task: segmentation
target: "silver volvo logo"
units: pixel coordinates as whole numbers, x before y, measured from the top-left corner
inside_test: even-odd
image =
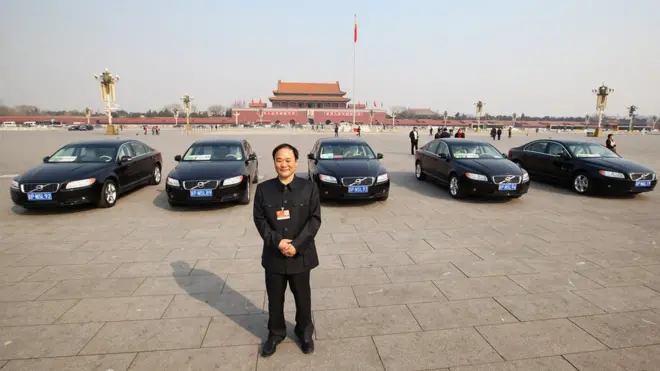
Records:
[[[35,188],[35,190],[39,191],[43,190],[44,186],[42,185],[37,185]]]
[[[363,178],[359,178],[354,181],[350,186],[357,186],[363,184],[361,183],[369,178],[365,177]]]
[[[499,184],[503,183],[507,183],[516,177],[517,176],[511,175],[507,176],[506,176],[504,180],[501,182],[499,182]]]

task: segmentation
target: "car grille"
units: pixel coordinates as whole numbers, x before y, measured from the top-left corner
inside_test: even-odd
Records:
[[[654,180],[655,178],[655,174],[653,173],[629,173],[631,180],[635,181],[644,180]]]
[[[57,183],[25,183],[21,185],[21,189],[24,193],[37,192],[47,192],[54,193],[58,191],[61,185]]]
[[[498,176],[493,176],[493,182],[498,184],[505,183],[520,183],[521,179],[521,176],[515,175],[500,175]]]
[[[184,181],[183,184],[184,189],[188,190],[193,189],[213,189],[217,188],[220,182],[221,181],[215,180],[193,180],[191,181]]]
[[[353,185],[360,186],[358,185],[366,186],[370,186],[374,184],[374,177],[346,177],[341,179],[342,185],[345,186],[349,186]]]

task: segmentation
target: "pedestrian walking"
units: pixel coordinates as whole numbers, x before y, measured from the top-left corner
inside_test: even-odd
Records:
[[[296,309],[296,323],[294,332],[300,341],[301,350],[306,354],[314,352],[314,343],[312,337],[314,330],[311,307],[310,270],[320,265],[314,239],[321,225],[321,213],[319,192],[315,183],[295,175],[298,163],[299,151],[290,144],[280,144],[272,152],[277,177],[257,185],[253,209],[253,217],[256,228],[264,241],[261,263],[265,270],[265,280],[269,311],[268,336],[262,347],[262,356],[267,357],[275,353],[278,344],[286,338],[286,323],[284,315],[285,292],[288,284],[294,297]]]
[[[501,126],[499,129],[498,127],[496,134],[497,132],[497,140],[501,140],[502,130]]]
[[[412,131],[409,133],[409,137],[411,144],[411,154],[415,155],[415,152],[418,148],[419,134],[416,127],[413,127]]]
[[[338,137],[339,128],[338,124],[335,124],[334,129],[334,133],[335,135],[333,136]]]
[[[610,150],[616,153],[617,152],[616,145],[615,141],[613,137],[613,134],[608,134],[606,141],[606,147]]]
[[[495,127],[493,127],[490,132],[490,135],[493,141],[494,140],[496,139],[497,132]]]
[[[455,133],[455,138],[465,138],[465,133],[462,128],[459,128],[457,131],[456,135]]]
[[[508,130],[508,138],[512,138],[512,127],[509,127]]]
[[[357,130],[357,134],[356,136],[360,137],[361,135],[361,126],[358,125]]]

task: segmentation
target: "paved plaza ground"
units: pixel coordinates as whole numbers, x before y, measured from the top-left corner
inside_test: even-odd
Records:
[[[252,221],[252,206],[171,209],[166,202],[163,185],[143,188],[120,198],[114,208],[29,213],[12,205],[8,192],[12,175],[26,170],[70,140],[104,137],[98,132],[0,132],[0,322],[0,371],[37,370],[153,371],[188,370],[254,370],[409,371],[416,370],[487,371],[551,371],[660,370],[660,191],[635,197],[582,197],[555,186],[533,183],[528,194],[517,200],[451,200],[446,189],[415,179],[407,132],[363,135],[377,152],[382,152],[393,183],[387,202],[331,203],[322,206],[323,225],[316,239],[321,263],[312,273],[316,353],[304,356],[291,338],[279,346],[276,354],[266,360],[258,356],[259,344],[266,335],[267,306],[261,257],[261,241]],[[321,133],[278,131],[226,132],[247,137],[260,156],[260,174],[267,178],[275,176],[269,151],[284,140],[298,147],[304,156]],[[660,136],[617,136],[620,154],[660,170]],[[202,135],[188,137],[165,129],[160,136],[135,135],[136,131],[124,131],[121,136],[139,138],[164,153],[164,175],[174,167],[173,157]],[[503,152],[538,136],[518,134],[494,143]],[[292,331],[295,318],[291,293],[285,306]],[[306,160],[301,160],[298,173],[306,177]]]

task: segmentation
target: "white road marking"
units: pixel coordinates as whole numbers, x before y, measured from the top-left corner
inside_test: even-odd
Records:
[[[2,174],[1,176],[0,174],[0,178],[13,178],[18,176],[20,174]]]

